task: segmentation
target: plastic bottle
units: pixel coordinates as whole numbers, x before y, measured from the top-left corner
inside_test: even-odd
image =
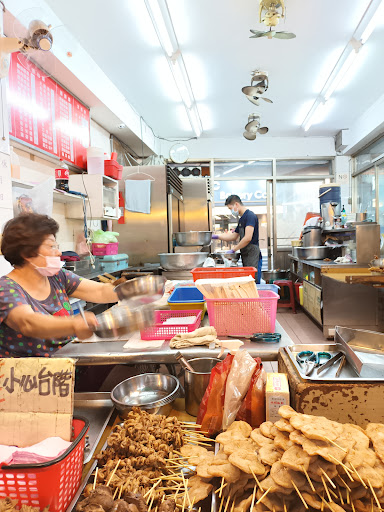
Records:
[[[60,167],[55,169],[56,189],[62,190],[66,192],[70,191],[69,190],[68,179],[69,181],[69,168],[67,164],[63,161],[61,159],[60,163]]]
[[[342,206],[341,215],[341,223],[342,227],[345,227],[347,221],[347,217],[344,205]]]

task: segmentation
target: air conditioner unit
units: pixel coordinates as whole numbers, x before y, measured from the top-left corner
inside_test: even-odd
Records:
[[[338,132],[335,137],[335,149],[337,153],[341,153],[349,146],[350,142],[350,133],[348,129],[343,129]]]

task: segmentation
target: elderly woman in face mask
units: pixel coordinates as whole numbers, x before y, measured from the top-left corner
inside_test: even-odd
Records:
[[[9,274],[0,278],[0,357],[22,357],[31,356],[48,357],[71,340],[73,336],[84,339],[92,335],[91,328],[97,325],[96,317],[91,313],[85,312],[87,323],[79,316],[73,316],[69,300],[69,296],[98,303],[112,303],[118,300],[112,285],[99,283],[81,278],[69,271],[62,269],[61,254],[55,238],[59,228],[55,220],[47,216],[32,213],[20,215],[6,223],[3,232],[1,250],[4,257],[14,268]]]

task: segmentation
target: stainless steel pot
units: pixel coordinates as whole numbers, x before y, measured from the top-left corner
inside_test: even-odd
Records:
[[[322,244],[322,228],[318,226],[305,226],[303,232],[303,247],[314,247],[321,246]]]
[[[171,375],[158,374],[154,373],[148,373],[129,378],[117,385],[111,392],[111,399],[122,418],[126,418],[129,412],[133,407],[137,406],[149,413],[168,415],[172,410],[174,401],[178,398],[183,396],[183,390],[177,378]]]
[[[211,372],[214,366],[222,360],[215,358],[195,358],[187,361],[192,367],[194,371],[185,370],[185,404],[187,413],[193,416],[197,416],[199,411],[200,404],[209,383]]]
[[[296,247],[299,260],[300,259],[315,260],[322,260],[326,258],[329,258],[333,250],[332,247],[326,246],[315,246],[313,247]]]
[[[210,246],[212,239],[212,231],[191,231],[189,232],[183,232],[175,233],[174,235],[178,246],[183,246],[187,247],[192,246]]]
[[[192,253],[163,253],[159,254],[161,267],[167,270],[190,270],[196,267],[202,266],[210,253],[204,252],[194,252]]]

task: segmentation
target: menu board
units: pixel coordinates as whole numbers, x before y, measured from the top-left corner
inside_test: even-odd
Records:
[[[90,137],[90,113],[88,109],[21,53],[11,53],[9,79],[10,135],[17,139],[60,158],[81,168],[86,168],[86,149],[89,145]]]

